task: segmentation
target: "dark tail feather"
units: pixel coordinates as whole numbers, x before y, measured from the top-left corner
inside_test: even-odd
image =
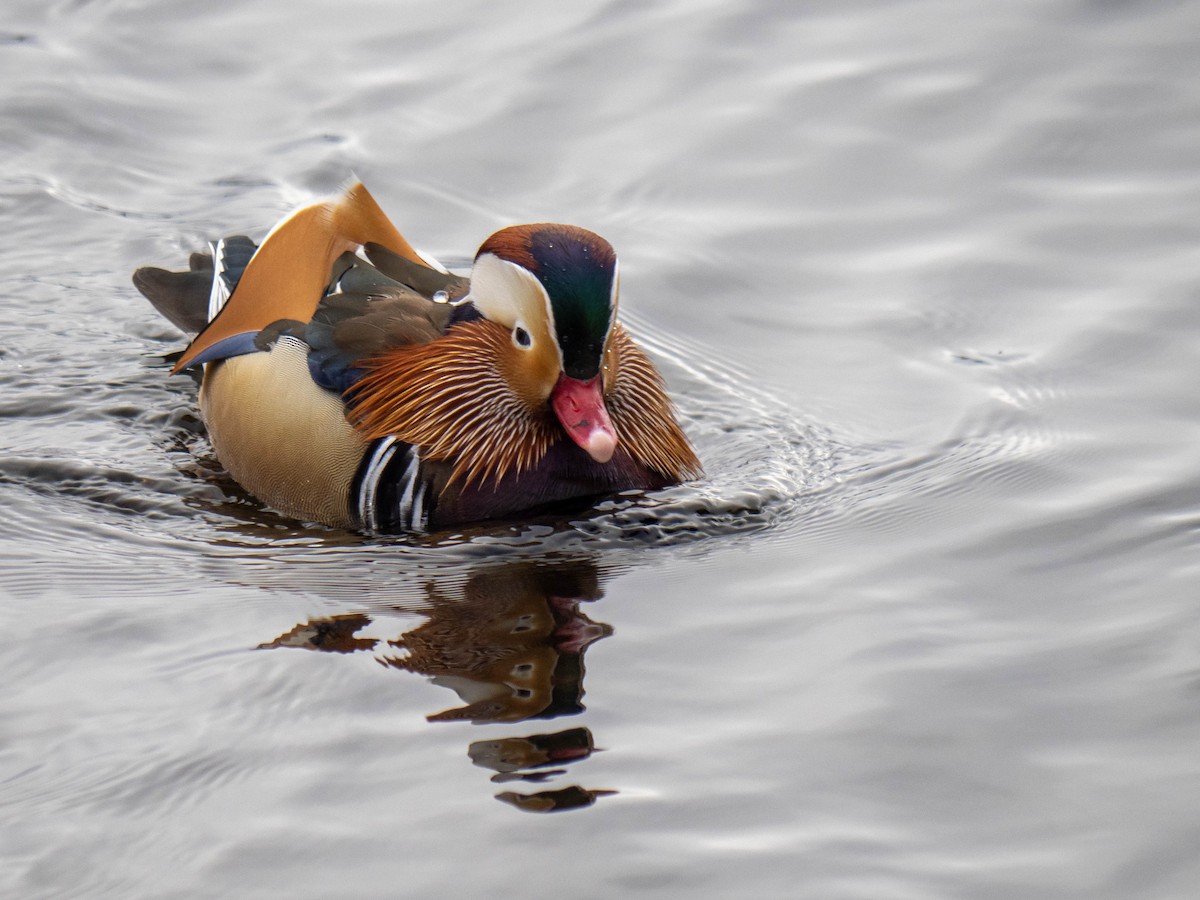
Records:
[[[186,272],[172,272],[161,268],[147,267],[138,269],[133,276],[133,284],[148,299],[158,312],[183,331],[191,333],[199,332],[207,323],[208,304],[212,283],[211,257],[194,253],[191,260],[194,264],[199,256],[208,263],[207,270],[194,268]]]
[[[133,275],[133,284],[150,301],[157,311],[183,331],[196,334],[208,325],[210,298],[213,292],[214,272],[213,256],[197,252],[190,255],[188,271],[175,272],[153,267],[140,268]],[[232,291],[257,247],[244,235],[225,239],[217,244],[221,265],[219,274],[226,296]]]

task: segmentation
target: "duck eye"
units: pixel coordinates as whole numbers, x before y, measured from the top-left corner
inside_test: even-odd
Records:
[[[516,345],[522,348],[527,348],[531,346],[532,342],[531,336],[525,328],[518,325],[513,331],[513,340]]]

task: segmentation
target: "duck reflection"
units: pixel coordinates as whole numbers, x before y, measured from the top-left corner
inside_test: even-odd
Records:
[[[336,653],[371,651],[388,667],[422,675],[456,693],[462,705],[426,716],[433,722],[511,723],[573,715],[583,712],[584,653],[591,644],[613,633],[610,626],[592,620],[581,611],[579,604],[602,597],[599,575],[592,562],[539,560],[488,565],[477,568],[461,586],[452,589],[444,583],[429,583],[420,612],[427,620],[391,641],[357,634],[373,622],[369,615],[359,613],[309,620],[259,648],[294,647]],[[495,771],[491,781],[542,784],[567,773],[566,767],[587,759],[596,750],[591,732],[584,726],[555,732],[472,742],[467,751],[474,764]],[[544,812],[586,807],[610,792],[573,786],[529,794],[506,790],[497,798],[525,811]]]

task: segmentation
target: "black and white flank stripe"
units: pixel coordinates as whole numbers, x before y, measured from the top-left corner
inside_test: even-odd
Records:
[[[361,529],[370,534],[406,532],[421,532],[426,530],[434,504],[433,492],[423,469],[418,448],[390,436],[373,441],[361,464],[352,491],[352,504]]]

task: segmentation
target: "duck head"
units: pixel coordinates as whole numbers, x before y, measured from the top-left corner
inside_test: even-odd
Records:
[[[503,355],[504,375],[521,400],[532,410],[549,406],[568,435],[599,464],[610,461],[619,441],[603,399],[610,368],[607,364],[618,302],[618,263],[612,247],[604,238],[580,227],[557,224],[531,224],[506,228],[493,234],[481,246],[474,261],[469,298],[483,317],[511,331],[512,351]]]

